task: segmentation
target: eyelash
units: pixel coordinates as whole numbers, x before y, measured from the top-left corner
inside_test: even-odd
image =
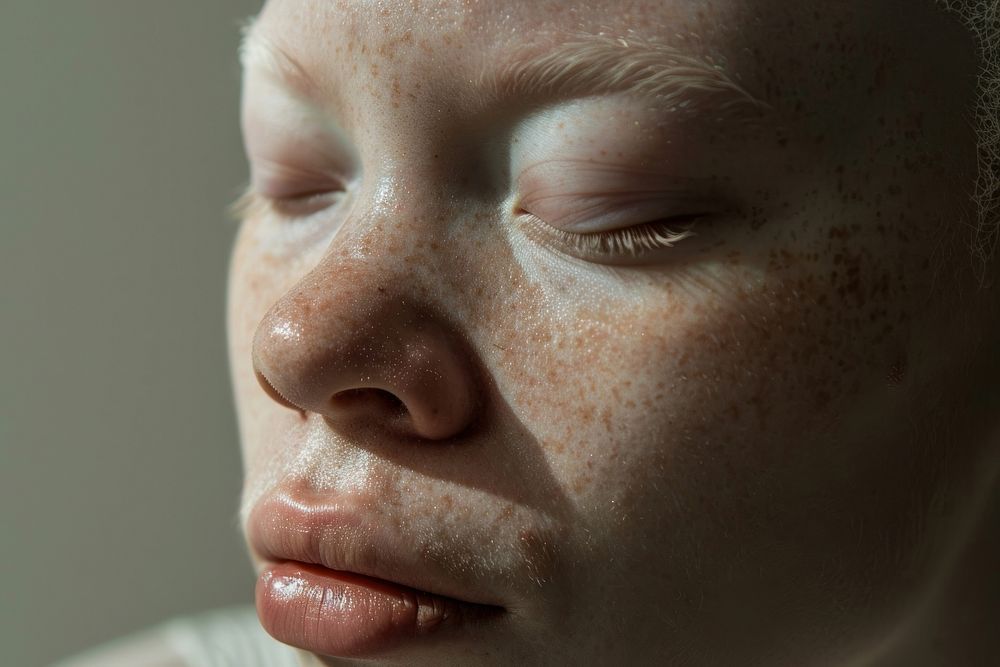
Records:
[[[670,217],[672,218],[640,224],[616,230],[581,234],[563,231],[533,216],[530,221],[536,226],[545,226],[541,233],[554,238],[559,245],[569,249],[572,253],[586,257],[619,257],[634,258],[646,253],[672,247],[681,241],[697,235],[691,228],[704,215],[695,214]]]
[[[237,221],[265,214],[276,214],[287,220],[293,221],[307,218],[314,213],[327,208],[335,202],[335,198],[339,198],[343,193],[339,191],[324,192],[286,197],[269,197],[256,192],[251,185],[228,208],[229,215]],[[305,214],[295,214],[288,212],[294,209],[309,206],[311,201],[316,207]],[[324,205],[318,205],[317,201],[323,199],[332,199]]]
[[[228,205],[226,210],[229,217],[234,220],[241,221],[245,219],[256,215],[262,212],[262,208],[265,204],[256,194],[251,187],[248,187],[232,202]]]
[[[690,214],[636,225],[616,230],[580,234],[563,231],[533,216],[529,219],[534,225],[544,227],[542,233],[573,253],[585,257],[621,257],[634,258],[646,253],[673,247],[681,241],[697,235],[691,228],[704,216],[699,214]],[[318,197],[328,197],[331,193],[281,198],[271,198],[261,195],[250,187],[228,207],[229,215],[237,221],[267,213],[277,214],[289,220],[304,219],[312,215],[289,215],[286,207],[301,206]],[[316,212],[326,207],[317,207]]]

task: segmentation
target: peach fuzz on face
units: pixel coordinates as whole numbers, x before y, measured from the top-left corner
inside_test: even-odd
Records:
[[[781,637],[780,655],[787,660],[856,649],[893,626],[929,576],[947,526],[928,513],[937,493],[956,480],[942,478],[946,457],[957,476],[978,456],[972,425],[970,376],[997,315],[974,297],[961,300],[962,318],[951,318],[954,293],[970,293],[976,279],[959,259],[975,162],[974,135],[962,119],[974,89],[955,73],[975,66],[965,34],[953,26],[942,29],[931,7],[915,12],[906,33],[896,29],[888,3],[848,3],[822,16],[778,2],[733,1],[691,6],[684,3],[493,4],[269,2],[254,28],[303,63],[322,115],[350,145],[351,186],[338,206],[293,223],[261,210],[245,221],[234,249],[230,287],[230,347],[247,475],[244,514],[277,493],[317,499],[351,495],[447,577],[492,591],[519,619],[473,646],[441,647],[408,658],[431,661],[452,650],[487,661],[532,656],[543,644],[557,656],[629,655],[636,659],[687,651],[713,659],[771,651],[762,638]],[[758,121],[735,123],[672,115],[641,96],[609,94],[541,110],[509,99],[501,114],[478,108],[480,71],[510,53],[542,51],[569,33],[668,43],[725,67],[768,108]],[[572,256],[509,206],[518,175],[504,172],[520,150],[526,164],[556,158],[571,180],[575,163],[659,173],[678,191],[696,181],[726,201],[693,228],[696,234],[644,263],[613,266]],[[475,397],[452,422],[465,424],[445,442],[423,442],[382,403],[343,421],[279,406],[257,385],[253,359],[289,394],[347,366],[391,394],[421,377],[420,359],[387,369],[386,355],[409,341],[444,359],[443,388]],[[319,121],[259,112],[279,89],[249,71],[243,113],[250,160],[295,160],[299,136],[282,145],[282,125]],[[932,34],[954,47],[948,58],[903,56]],[[934,352],[947,340],[956,348],[946,360]]]

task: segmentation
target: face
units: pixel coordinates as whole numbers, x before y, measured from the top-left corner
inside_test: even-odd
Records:
[[[247,40],[242,121],[253,183],[230,266],[229,342],[246,473],[242,517],[259,577],[257,608],[268,632],[332,665],[335,656],[408,664],[659,662],[663,664],[840,664],[872,650],[903,622],[940,567],[952,525],[935,508],[967,509],[954,491],[985,453],[986,408],[975,398],[989,377],[984,342],[997,337],[996,310],[980,294],[967,256],[969,199],[975,180],[975,136],[965,117],[974,97],[975,52],[969,35],[933,7],[892,2],[790,3],[778,0],[529,2],[271,0]]]

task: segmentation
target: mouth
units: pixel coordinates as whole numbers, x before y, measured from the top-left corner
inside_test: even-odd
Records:
[[[262,502],[251,514],[247,532],[251,547],[263,563],[256,585],[255,599],[258,615],[265,630],[279,641],[319,654],[337,657],[370,657],[385,654],[406,644],[457,639],[495,622],[506,613],[504,607],[486,600],[486,593],[470,590],[412,554],[420,553],[381,535],[372,522],[343,504],[307,506],[282,496]]]
[[[267,566],[259,577],[256,589],[256,605],[262,624],[268,632],[278,640],[313,652],[336,657],[364,657],[384,653],[407,641],[416,641],[433,634],[457,632],[494,619],[504,612],[500,607],[475,604],[407,587],[394,582],[296,561],[287,561]]]

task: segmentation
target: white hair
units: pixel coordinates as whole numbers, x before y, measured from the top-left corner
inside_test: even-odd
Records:
[[[977,43],[980,56],[980,66],[975,112],[978,143],[978,173],[973,198],[977,216],[973,222],[972,252],[985,283],[987,266],[996,253],[1000,236],[1000,0],[937,0],[945,9],[955,13],[972,33]]]

